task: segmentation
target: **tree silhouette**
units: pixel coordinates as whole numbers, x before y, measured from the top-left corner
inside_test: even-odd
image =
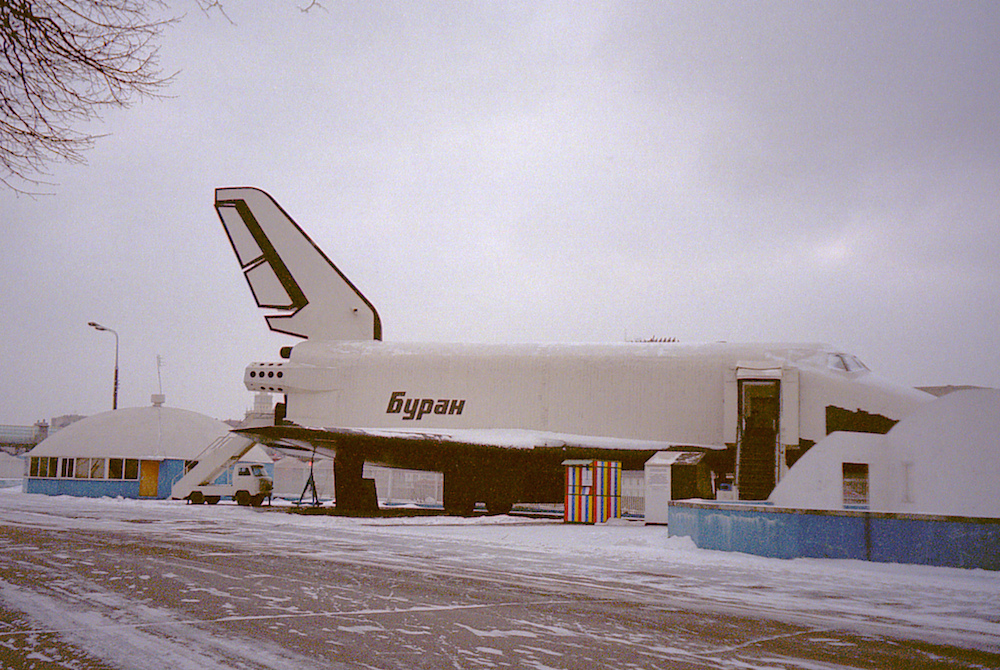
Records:
[[[83,152],[92,146],[97,136],[79,128],[97,117],[104,107],[126,107],[138,97],[153,95],[170,80],[160,72],[157,60],[158,38],[174,17],[158,18],[153,15],[166,7],[157,0],[0,0],[0,184],[19,193],[39,185],[48,164],[53,161],[83,162]]]
[[[80,128],[98,117],[104,108],[127,107],[137,98],[156,95],[174,76],[163,76],[158,63],[159,40],[164,29],[181,18],[170,14],[165,0],[0,0],[0,185],[20,194],[43,184],[48,164],[54,161],[84,162],[83,155],[99,137]],[[225,0],[187,0],[207,14],[216,13],[231,22],[225,10]],[[299,11],[326,10],[318,0],[309,0]]]

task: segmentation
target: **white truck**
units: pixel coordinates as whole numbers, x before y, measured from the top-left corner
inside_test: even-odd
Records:
[[[230,483],[209,484],[197,486],[187,497],[192,504],[199,504],[203,503],[216,504],[222,497],[230,497],[241,505],[260,506],[266,498],[270,497],[273,486],[273,482],[262,464],[237,462],[234,467]]]
[[[192,504],[216,504],[224,497],[230,497],[241,505],[259,506],[270,496],[273,489],[273,482],[262,464],[239,462],[240,458],[254,446],[254,442],[242,436],[227,434],[214,442],[200,454],[194,466],[172,486],[171,499],[187,499]],[[235,464],[226,481],[219,482],[218,478],[228,467]]]

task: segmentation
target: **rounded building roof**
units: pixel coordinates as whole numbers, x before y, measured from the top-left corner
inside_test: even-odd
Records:
[[[114,410],[91,416],[67,426],[41,442],[29,452],[29,456],[106,457],[136,458],[151,460],[174,459],[195,460],[202,451],[218,438],[229,432],[230,428],[222,422],[195,412],[155,404],[147,407]]]

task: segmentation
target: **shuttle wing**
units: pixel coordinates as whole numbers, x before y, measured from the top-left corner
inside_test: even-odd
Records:
[[[470,514],[476,501],[484,501],[490,513],[507,513],[514,503],[564,503],[566,480],[565,460],[619,461],[624,470],[643,470],[646,462],[659,451],[707,451],[724,458],[726,452],[721,446],[580,436],[530,430],[490,429],[429,430],[423,431],[371,428],[306,428],[290,424],[242,429],[235,431],[287,454],[307,458],[314,455],[334,457],[337,506],[346,509],[364,509],[361,496],[364,462],[399,468],[442,472],[444,476],[444,509],[451,513]],[[370,506],[376,505],[372,489]]]
[[[587,458],[622,461],[628,469],[642,469],[642,463],[658,451],[725,451],[726,446],[588,436],[522,429],[482,429],[426,430],[371,428],[308,428],[292,425],[278,425],[239,429],[235,431],[284,452],[299,455],[318,453],[333,457],[340,449],[362,454],[366,461],[393,467],[427,469],[429,462],[439,460],[442,470],[452,464],[454,448],[461,448],[465,454],[475,453],[496,460],[503,451],[516,452],[549,453],[559,465],[565,458]]]
[[[271,330],[305,338],[339,340],[382,340],[380,317],[373,306],[269,195],[257,188],[217,188],[215,198],[215,207],[258,306],[279,312],[265,317]]]

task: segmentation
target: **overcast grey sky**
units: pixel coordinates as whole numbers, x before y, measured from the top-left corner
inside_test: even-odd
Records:
[[[20,424],[67,413],[89,414],[110,409],[114,338],[86,327],[91,319],[116,329],[121,337],[121,407],[145,405],[157,390],[156,355],[164,356],[163,387],[169,404],[223,418],[240,417],[253,401],[242,385],[243,367],[252,360],[275,360],[280,347],[297,341],[266,330],[212,207],[214,187],[256,185],[273,195],[380,311],[386,340],[443,342],[610,341],[656,336],[695,341],[822,341],[857,354],[873,369],[905,384],[1000,384],[1000,4],[991,2],[821,3],[339,3],[303,14],[294,2],[228,2],[230,22],[185,4],[186,19],[165,33],[161,53],[163,70],[180,72],[164,97],[108,113],[88,129],[107,134],[88,155],[88,164],[53,166],[54,195],[31,199],[1,191],[3,266],[0,423]]]

